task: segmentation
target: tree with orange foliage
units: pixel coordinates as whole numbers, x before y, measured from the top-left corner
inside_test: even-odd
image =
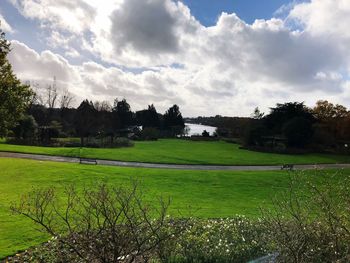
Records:
[[[325,100],[321,100],[316,103],[316,105],[313,109],[313,114],[319,123],[317,129],[322,129],[325,134],[332,136],[335,141],[345,141],[350,140],[350,113],[345,106],[338,104],[334,104]]]

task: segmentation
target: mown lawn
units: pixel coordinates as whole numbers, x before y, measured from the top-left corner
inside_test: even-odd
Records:
[[[260,207],[271,207],[271,197],[280,195],[288,186],[290,173],[286,171],[261,171],[257,172],[221,171],[188,171],[115,167],[101,166],[95,166],[16,159],[0,158],[0,259],[17,251],[22,250],[45,241],[48,237],[36,231],[31,222],[19,216],[11,214],[9,208],[12,203],[18,202],[21,195],[36,189],[54,186],[58,191],[62,191],[63,187],[70,184],[74,184],[78,187],[85,187],[94,186],[100,182],[104,182],[117,186],[128,186],[133,178],[140,182],[140,187],[144,193],[147,200],[156,204],[159,196],[171,197],[172,201],[169,213],[173,216],[193,216],[205,218],[232,217],[238,214],[256,218],[260,215]],[[306,173],[307,178],[316,172],[311,171]],[[350,170],[344,170],[344,173],[350,173]]]
[[[229,217],[238,214],[242,214],[253,217],[259,216],[259,206],[269,206],[272,195],[278,194],[288,183],[288,172],[284,171],[264,172],[222,172],[164,170],[150,169],[123,168],[48,162],[16,159],[0,158],[0,259],[19,250],[25,249],[44,241],[47,237],[33,229],[33,224],[24,218],[11,214],[9,210],[11,203],[19,201],[20,195],[29,192],[34,188],[43,188],[51,186],[55,186],[58,190],[62,190],[63,186],[73,183],[80,187],[94,185],[99,182],[106,182],[117,186],[130,184],[131,178],[141,181],[142,190],[146,192],[146,198],[150,201],[156,201],[158,196],[171,197],[172,201],[170,213],[174,216],[179,216],[179,211],[185,215],[191,215],[205,218],[220,217]]]
[[[314,154],[292,155],[264,153],[239,149],[239,145],[228,143],[223,141],[209,142],[199,142],[176,139],[162,139],[164,140],[136,142],[134,147],[113,149],[80,148],[46,147],[19,146],[0,143],[0,151],[6,151],[66,156],[79,157],[84,157],[113,160],[128,161],[180,164],[241,165],[279,165],[287,163],[300,164],[333,163],[350,163],[350,156],[323,154]]]

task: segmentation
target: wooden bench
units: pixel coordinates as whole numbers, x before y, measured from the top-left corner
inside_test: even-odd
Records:
[[[294,169],[294,165],[292,164],[284,164],[283,166],[282,164],[281,170],[290,170],[290,171]]]
[[[86,158],[80,158],[80,159],[79,163],[82,164],[90,164],[97,165],[97,161],[96,159]]]

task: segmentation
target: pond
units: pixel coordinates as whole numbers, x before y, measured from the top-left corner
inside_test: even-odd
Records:
[[[190,129],[188,133],[188,136],[197,135],[202,135],[202,133],[205,129],[210,135],[214,135],[214,133],[216,129],[216,127],[203,125],[199,124],[185,123],[186,127],[188,127]]]

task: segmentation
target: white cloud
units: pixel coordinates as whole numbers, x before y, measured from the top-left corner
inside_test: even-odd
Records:
[[[350,103],[344,100],[349,89],[350,58],[347,49],[350,37],[347,26],[350,22],[350,1],[315,0],[300,4],[294,3],[286,21],[274,18],[267,20],[258,20],[251,24],[247,24],[236,15],[222,13],[214,26],[208,27],[203,26],[192,16],[188,7],[182,3],[169,0],[121,0],[109,1],[104,4],[96,0],[82,0],[75,2],[64,0],[12,0],[26,17],[38,19],[47,27],[53,30],[48,39],[50,46],[66,47],[65,56],[74,58],[87,51],[99,59],[76,66],[71,65],[68,60],[50,51],[45,51],[39,54],[18,42],[13,42],[14,50],[10,56],[16,71],[22,79],[39,78],[50,78],[54,75],[75,93],[93,99],[112,100],[116,97],[126,97],[137,110],[153,102],[163,111],[173,103],[179,103],[186,115],[249,115],[256,106],[266,109],[278,102],[297,100],[313,104],[319,99],[326,97],[332,98],[336,102]],[[290,21],[300,23],[304,29],[296,31],[288,26]],[[132,67],[149,68],[138,74],[123,69]],[[71,41],[82,43],[79,50],[76,44],[73,48]],[[117,65],[108,67],[101,65],[109,63]],[[31,60],[27,64],[23,62],[25,57]],[[38,7],[38,12],[34,12],[34,7]]]
[[[79,76],[73,67],[69,63],[66,59],[59,55],[55,54],[48,50],[44,51],[39,54],[22,43],[17,41],[12,41],[11,46],[12,50],[9,55],[9,59],[14,69],[19,75],[20,79],[27,79],[31,80],[42,79],[52,79],[55,75],[59,80],[66,81],[70,81],[74,79],[79,80]]]
[[[61,29],[78,34],[82,33],[89,28],[95,17],[95,9],[84,0],[74,0],[76,1],[67,0],[10,0],[14,6],[16,6],[21,13],[26,17],[32,19],[37,19],[41,21],[43,27],[52,27],[57,29]]]
[[[128,0],[123,3],[120,8],[113,12],[111,17],[112,21],[112,27],[111,38],[114,43],[116,51],[120,51],[127,47],[134,49],[142,53],[170,53],[177,52],[179,47],[178,39],[175,32],[176,28],[177,18],[171,14],[169,5],[173,4],[169,1],[159,0],[142,1],[136,0]]]
[[[12,33],[16,32],[14,30],[8,22],[6,21],[4,17],[0,14],[0,28],[6,33]]]
[[[200,24],[190,13],[189,8],[180,2],[174,2],[170,0],[130,0],[126,1],[121,1],[112,8],[108,10],[98,8],[96,21],[92,27],[92,32],[95,36],[91,42],[89,49],[99,54],[102,59],[112,63],[130,66],[144,66],[151,67],[156,65],[171,64],[175,62],[179,59],[179,54],[189,47],[190,43],[198,30],[202,28]],[[96,24],[104,24],[103,29]]]
[[[76,50],[72,48],[67,51],[65,53],[66,56],[72,58],[77,58],[81,56],[79,52]]]
[[[55,48],[71,49],[70,48],[70,44],[72,44],[75,39],[75,37],[71,35],[68,36],[61,33],[58,31],[54,30],[50,32],[50,34],[47,39],[47,43],[50,47]]]
[[[136,74],[129,72],[125,72],[115,67],[108,68],[94,62],[88,62],[84,63],[80,66],[72,65],[65,59],[61,56],[50,51],[44,51],[39,54],[22,43],[17,41],[11,41],[12,52],[8,56],[15,72],[22,81],[39,84],[42,89],[51,83],[55,75],[59,87],[68,89],[77,96],[77,102],[87,98],[94,100],[107,100],[112,101],[116,98],[127,98],[136,109],[141,109],[149,104],[154,103],[163,111],[173,103],[183,104],[184,102],[179,95],[172,87],[178,84],[169,76],[172,75],[166,68],[164,73],[159,72],[147,71],[140,74]],[[169,69],[172,72],[177,70]]]
[[[302,3],[294,6],[290,13],[289,18],[295,19],[302,23],[306,31],[311,33],[311,34],[330,38],[334,37],[339,38],[350,38],[349,26],[350,16],[350,1],[346,0],[311,0],[310,2]]]

